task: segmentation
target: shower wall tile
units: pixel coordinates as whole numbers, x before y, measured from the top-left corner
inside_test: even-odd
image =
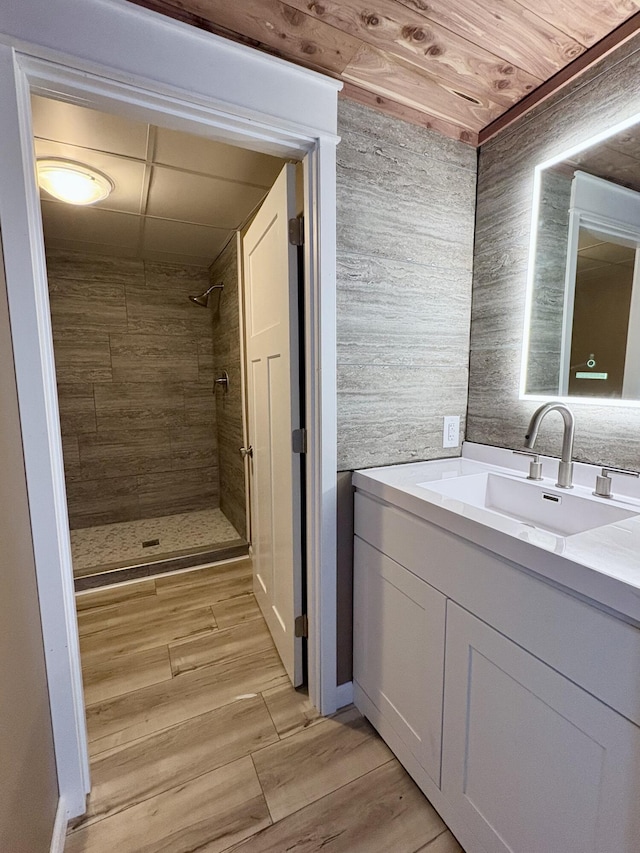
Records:
[[[185,424],[191,426],[208,425],[212,423],[216,424],[216,406],[214,393],[212,383],[206,382],[187,384],[184,387],[184,410]]]
[[[127,333],[111,335],[111,355],[113,370],[113,381],[118,382],[146,382],[171,381],[188,382],[198,380],[198,361],[197,344],[190,335],[164,335]]]
[[[73,480],[68,478],[66,484],[69,519],[71,529],[131,520],[141,517],[138,493],[138,481],[135,476],[101,478],[93,480]]]
[[[225,369],[229,376],[228,394],[218,390],[215,397],[220,473],[220,507],[242,537],[246,537],[246,504],[244,462],[238,450],[243,444],[241,369],[240,328],[240,295],[238,289],[238,268],[237,245],[235,238],[225,248],[211,267],[211,283],[224,282],[224,289],[217,308],[212,314],[213,328],[213,372],[217,376]]]
[[[212,394],[213,356],[211,313],[195,306],[186,297],[202,292],[210,285],[207,269],[154,263],[54,250],[47,253],[55,354],[59,383],[59,404],[71,526],[75,528],[218,507],[219,498],[215,399]]]
[[[214,422],[204,425],[191,425],[187,427],[175,428],[170,431],[171,466],[171,470],[184,470],[198,468],[214,467],[218,465],[218,455],[216,426]]]
[[[106,283],[92,284],[84,280],[68,279],[57,276],[49,279],[49,296],[52,319],[55,328],[60,330],[69,329],[93,330],[97,332],[127,332],[127,306],[125,300],[125,290],[123,285]]]
[[[108,334],[101,332],[94,332],[80,328],[76,329],[67,326],[63,329],[54,327],[53,335],[56,370],[58,382],[71,383],[82,383],[108,381],[112,380],[112,372],[111,353]]]
[[[128,383],[96,384],[94,389],[97,426],[100,431],[112,431],[120,429],[139,429],[176,426],[185,424],[184,388],[178,384],[151,382],[153,383]]]
[[[62,435],[73,436],[88,432],[95,432],[97,428],[93,384],[89,383],[72,383],[58,383],[58,401]]]
[[[101,431],[94,435],[85,435],[78,437],[79,449],[80,476],[84,479],[98,479],[102,477],[127,476],[133,469],[138,473],[150,473],[170,470],[172,464],[170,435],[168,430],[159,430],[147,427],[146,429],[124,429],[113,432],[109,431]]]
[[[85,284],[92,290],[97,290],[103,285],[111,286],[118,285],[123,286],[135,282],[144,283],[145,274],[143,261],[135,259],[113,256],[99,256],[68,250],[56,249],[47,251],[47,273],[50,282],[62,278],[66,280],[76,280]]]
[[[139,497],[141,517],[164,515],[167,501],[167,495],[170,495],[172,508],[175,513],[209,508],[213,505],[217,505],[219,496],[218,471],[217,465],[211,467],[159,473],[139,476],[137,489]]]
[[[338,197],[337,332],[338,370],[338,469],[344,470],[457,455],[460,449],[442,449],[442,416],[466,413],[474,226],[476,155],[470,147],[389,117],[347,100],[339,100]]]

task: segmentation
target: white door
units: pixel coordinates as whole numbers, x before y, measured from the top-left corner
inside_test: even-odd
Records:
[[[285,668],[294,687],[303,681],[302,640],[295,637],[294,622],[302,612],[301,479],[301,456],[293,453],[292,432],[300,425],[297,248],[288,242],[288,220],[296,216],[295,166],[286,164],[242,241],[245,291],[249,442],[253,449],[251,494],[254,591]]]

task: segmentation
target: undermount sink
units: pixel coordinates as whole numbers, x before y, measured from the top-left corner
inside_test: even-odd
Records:
[[[561,536],[568,536],[634,517],[640,514],[640,509],[635,511],[599,500],[551,487],[544,484],[489,472],[485,472],[417,484],[422,488],[461,502]]]

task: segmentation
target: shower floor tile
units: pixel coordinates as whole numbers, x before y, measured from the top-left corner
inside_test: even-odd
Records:
[[[71,530],[71,546],[74,574],[76,578],[92,574],[98,569],[144,563],[170,555],[243,541],[239,534],[220,509],[210,509],[166,516]],[[158,544],[145,547],[141,543],[158,540]]]

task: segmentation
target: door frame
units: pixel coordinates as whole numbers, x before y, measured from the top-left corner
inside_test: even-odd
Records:
[[[309,429],[307,460],[307,555],[309,691],[312,703],[325,715],[335,712],[339,699],[336,678],[336,300],[335,295],[337,94],[340,83],[140,8],[122,0],[57,0],[54,14],[44,17],[39,0],[24,0],[0,11],[0,151],[0,221],[5,239],[4,255],[34,548],[60,796],[69,819],[83,813],[90,785],[84,706],[43,236],[32,140],[30,93],[40,93],[284,157],[302,158],[305,190],[305,328],[306,416]]]

